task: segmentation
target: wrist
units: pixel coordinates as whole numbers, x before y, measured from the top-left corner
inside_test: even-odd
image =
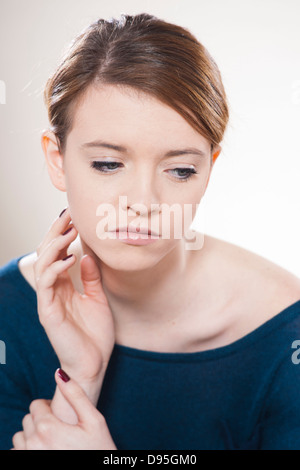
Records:
[[[66,371],[71,378],[77,382],[84,391],[94,406],[96,406],[99,398],[106,370],[103,370],[96,375],[92,377],[88,377],[78,373],[74,372],[62,364],[61,368]]]
[[[82,382],[76,380],[76,378],[75,377],[76,382],[80,385],[85,392],[92,404],[96,407],[97,405],[101,390],[102,386],[102,380],[98,380]]]

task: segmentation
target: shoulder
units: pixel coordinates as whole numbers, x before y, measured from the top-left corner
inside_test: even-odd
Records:
[[[233,281],[241,295],[248,293],[252,294],[256,293],[256,297],[260,297],[260,300],[272,298],[277,301],[284,300],[291,301],[300,299],[300,280],[297,276],[273,262],[251,251],[223,240],[208,236],[206,242],[209,248],[214,251],[220,269],[222,274],[226,274],[231,282]]]
[[[300,280],[297,276],[269,260],[249,250],[222,240],[208,236],[206,240],[207,247],[214,255],[215,262],[216,282],[220,289],[225,286],[228,292],[229,305],[232,310],[236,332],[240,332],[241,336],[256,328],[296,302],[300,300]]]
[[[9,261],[1,266],[0,267],[0,298],[2,302],[10,294],[18,290],[18,258],[14,258]]]
[[[33,265],[37,258],[37,254],[36,252],[32,252],[25,256],[20,259],[18,263],[18,266],[21,273],[24,278],[32,288],[34,290],[36,290],[35,283],[33,268]]]
[[[21,257],[11,259],[11,260],[0,268],[0,339],[6,346],[7,365],[5,369],[7,373],[21,377],[20,372],[21,369],[25,371],[34,358],[43,357],[44,361],[52,360],[54,353],[47,336],[39,321],[36,292],[30,286],[19,270],[18,263]],[[41,365],[36,364],[37,371]]]
[[[27,312],[31,318],[33,312],[36,307],[36,295],[26,280],[22,275],[19,268],[19,262],[22,257],[17,257],[0,266],[0,321],[2,330],[5,324],[11,329],[15,324],[20,322],[22,317],[22,323],[28,317]]]

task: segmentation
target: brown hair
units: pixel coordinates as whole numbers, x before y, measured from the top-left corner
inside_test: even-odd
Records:
[[[98,20],[91,24],[73,40],[57,69],[47,81],[44,93],[51,129],[56,135],[60,152],[65,153],[67,135],[72,126],[72,110],[89,85],[98,83],[126,86],[148,93],[173,108],[198,132],[209,140],[212,146],[221,143],[229,118],[228,105],[219,69],[211,56],[206,49],[187,29],[164,21],[146,13],[133,16],[122,14],[120,19]]]

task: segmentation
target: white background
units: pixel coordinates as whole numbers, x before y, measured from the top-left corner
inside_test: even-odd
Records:
[[[64,47],[89,23],[101,17],[108,19],[123,13],[134,14],[145,12],[188,28],[207,48],[216,61],[221,71],[230,106],[230,123],[222,146],[223,150],[215,165],[206,194],[192,227],[248,249],[282,266],[300,277],[300,152],[298,143],[300,122],[300,0],[292,0],[111,0],[107,2],[96,0],[25,0],[1,0],[0,31],[0,79],[6,84],[6,104],[0,104],[0,133],[1,141],[0,164],[0,224],[0,265],[11,259],[35,250],[54,219],[67,203],[66,195],[53,187],[47,172],[40,142],[40,133],[49,125],[43,99],[43,89],[49,75],[58,63]]]

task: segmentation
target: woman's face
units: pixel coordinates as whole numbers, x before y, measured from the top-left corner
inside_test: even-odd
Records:
[[[78,230],[81,240],[105,263],[114,269],[123,270],[135,270],[148,268],[156,264],[182,241],[175,237],[175,233],[181,233],[181,237],[192,222],[187,215],[188,224],[184,223],[184,213],[192,214],[193,219],[209,179],[211,168],[210,143],[190,126],[176,111],[147,94],[139,93],[129,88],[106,85],[101,88],[90,87],[74,110],[72,128],[67,137],[66,151],[63,157],[64,182],[73,223]],[[123,226],[134,225],[156,231],[161,237],[150,244],[141,245],[131,244],[120,240],[112,230]],[[177,206],[176,216],[172,207]]]

